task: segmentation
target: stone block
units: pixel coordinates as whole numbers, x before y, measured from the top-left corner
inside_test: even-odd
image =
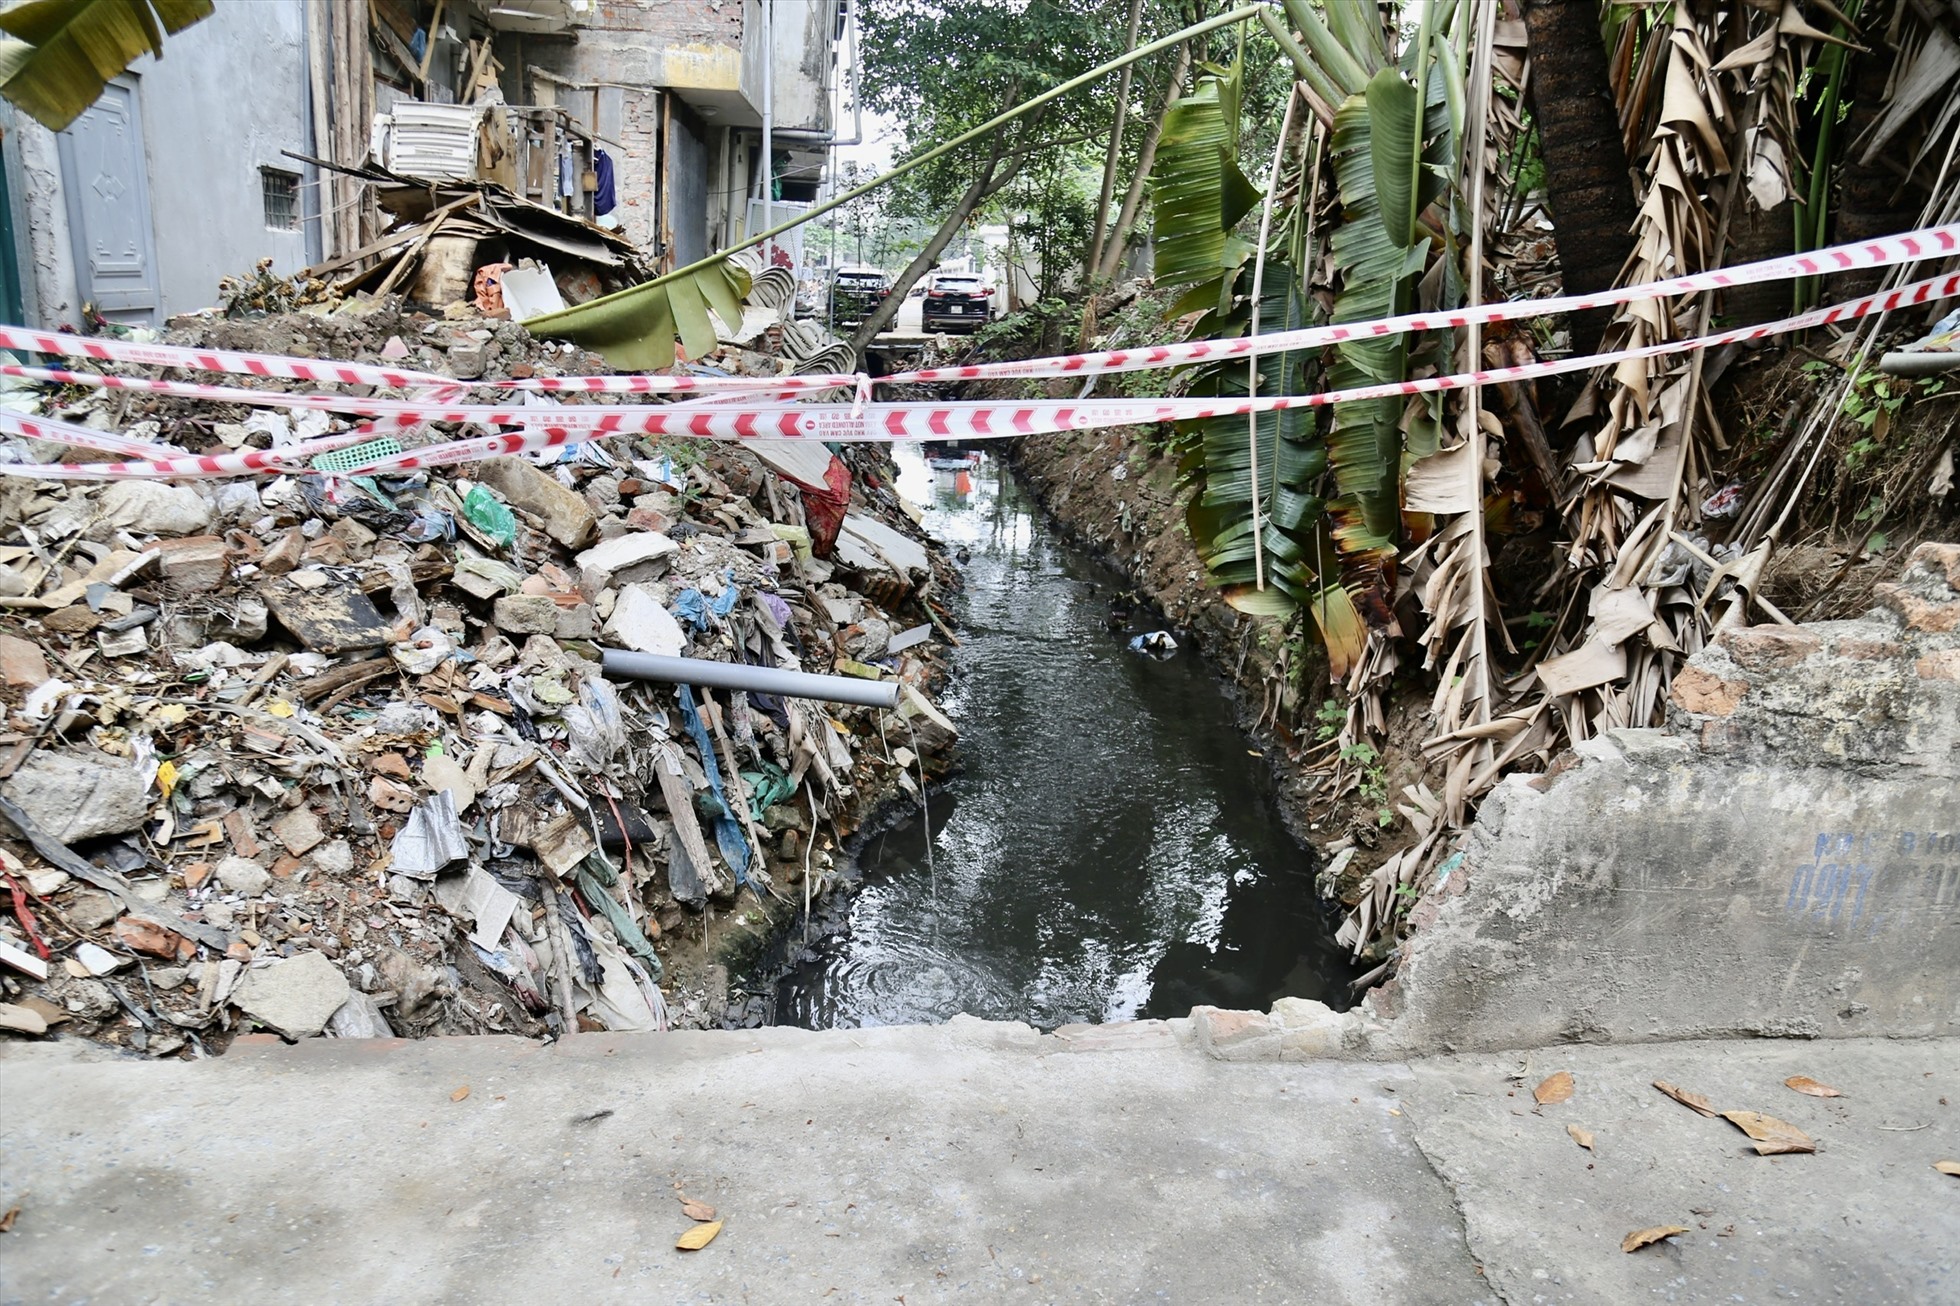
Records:
[[[1960,681],[1960,647],[1930,652],[1918,658],[1915,663],[1915,669],[1920,679],[1935,680]]]
[[[596,610],[588,603],[580,603],[567,606],[556,606],[556,628],[550,633],[558,640],[595,640],[599,638],[600,627]]]
[[[228,578],[230,570],[230,551],[222,539],[216,536],[203,535],[159,541],[157,548],[161,576],[167,582],[185,591],[205,591],[217,588]]]
[[[1669,696],[1670,700],[1687,712],[1704,715],[1725,716],[1731,714],[1750,687],[1748,681],[1727,679],[1699,667],[1689,665],[1681,669],[1675,676]]]
[[[302,806],[290,810],[272,824],[271,831],[294,857],[302,855],[325,840],[325,831],[317,815],[308,808]]]
[[[63,752],[42,750],[32,754],[0,788],[47,834],[67,844],[98,836],[125,833],[139,828],[150,815],[149,786],[139,766],[98,752]]]
[[[237,1005],[256,1020],[292,1040],[318,1035],[353,992],[340,968],[322,954],[313,950],[247,973],[233,998]]]
[[[1759,672],[1792,666],[1819,650],[1823,641],[1815,634],[1801,628],[1765,624],[1765,626],[1724,628],[1717,636],[1716,642],[1727,650],[1735,663],[1746,671]]]
[[[1237,1062],[1275,1061],[1280,1059],[1282,1046],[1281,1030],[1265,1012],[1226,1010],[1208,1006],[1194,1007],[1191,1014],[1199,1047],[1207,1055],[1217,1060]]]
[[[1960,628],[1960,599],[1941,600],[1928,598],[1903,585],[1886,583],[1874,586],[1874,596],[1882,606],[1898,615],[1909,629],[1937,633],[1950,632]]]
[[[1318,1059],[1342,1055],[1347,1048],[1349,1028],[1353,1020],[1317,1001],[1290,997],[1278,1000],[1274,1005],[1270,1019],[1279,1026],[1280,1058],[1288,1061]]]
[[[513,506],[540,518],[548,535],[565,547],[576,549],[584,548],[597,534],[597,518],[583,498],[529,462],[511,457],[496,457],[476,464],[477,479],[499,493]]]
[[[498,630],[514,634],[555,634],[558,622],[558,606],[549,595],[518,594],[501,597],[494,601],[492,619]]]
[[[1960,592],[1960,544],[1930,541],[1918,544],[1908,558],[1907,574],[1943,575],[1946,587]]]
[[[240,856],[231,856],[220,861],[215,869],[216,878],[225,889],[252,897],[262,895],[271,885],[271,875],[257,862]]]

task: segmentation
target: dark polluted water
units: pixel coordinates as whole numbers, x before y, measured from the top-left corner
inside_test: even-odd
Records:
[[[1262,763],[1236,728],[1223,682],[1188,649],[1163,662],[1127,650],[1129,636],[1148,627],[1147,611],[1112,631],[1112,603],[1123,581],[1053,534],[1008,471],[992,457],[966,472],[929,469],[918,450],[900,449],[901,491],[928,509],[925,527],[950,548],[968,549],[952,680],[941,704],[960,731],[963,771],[929,797],[927,822],[916,813],[866,844],[858,857],[864,880],[836,928],[804,944],[801,926],[775,958],[780,976],[767,1007],[772,1023],[820,1028],[940,1022],[961,1013],[1052,1028],[1063,1024],[1185,1015],[1196,1004],[1259,1009],[1288,994],[1348,1006],[1347,981],[1356,973],[1330,941],[1334,920],[1313,894],[1313,856],[1284,830]]]

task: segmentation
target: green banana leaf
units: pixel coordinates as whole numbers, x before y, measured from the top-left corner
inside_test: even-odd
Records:
[[[1178,99],[1167,114],[1151,179],[1155,228],[1154,275],[1160,285],[1192,285],[1188,300],[1228,307],[1232,278],[1253,252],[1251,245],[1235,236],[1232,230],[1264,196],[1245,176],[1237,161],[1241,67],[1236,64],[1205,75],[1191,95]]]
[[[31,0],[0,13],[0,30],[12,39],[0,42],[0,94],[52,131],[64,130],[97,100],[105,86],[145,52],[162,57],[165,34],[175,34],[214,12],[213,0]]]
[[[569,340],[602,355],[612,367],[625,371],[665,371],[676,362],[676,338],[689,359],[699,359],[716,348],[717,336],[709,312],[735,329],[742,321],[742,300],[749,292],[752,280],[746,270],[724,259],[684,275],[670,274],[577,306],[528,320],[523,324],[535,335]]]

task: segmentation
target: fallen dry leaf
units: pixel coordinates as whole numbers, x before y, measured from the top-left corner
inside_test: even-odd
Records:
[[[1590,1151],[1594,1148],[1594,1136],[1593,1132],[1572,1124],[1568,1124],[1565,1129],[1569,1136],[1581,1147]]]
[[[1960,1177],[1960,1161],[1952,1160],[1941,1160],[1934,1163],[1933,1169],[1945,1175]],[[12,1211],[7,1218],[11,1218]]]
[[[1629,1253],[1672,1236],[1688,1232],[1688,1227],[1668,1225],[1653,1227],[1628,1233],[1621,1243],[1622,1251]]]
[[[467,1098],[471,1091],[469,1085],[464,1085],[455,1090],[451,1095],[452,1102],[459,1102]]]
[[[715,1208],[705,1203],[692,1199],[683,1199],[683,1213],[696,1222],[710,1222],[714,1220],[716,1215]]]
[[[723,1222],[719,1220],[705,1223],[698,1223],[681,1235],[676,1242],[676,1249],[690,1251],[702,1249],[717,1236],[723,1226]]]
[[[1652,1085],[1674,1100],[1694,1110],[1705,1117],[1713,1117],[1718,1114],[1711,1101],[1704,1096],[1684,1089],[1662,1080],[1655,1080]]]
[[[1756,1142],[1756,1150],[1763,1155],[1790,1153],[1811,1153],[1815,1151],[1815,1142],[1801,1130],[1783,1120],[1753,1111],[1734,1110],[1722,1112],[1722,1116],[1739,1127]]]
[[[1567,1101],[1574,1095],[1574,1079],[1569,1071],[1560,1071],[1548,1077],[1533,1090],[1534,1097],[1539,1105],[1557,1104]]]
[[[23,1208],[17,1204],[0,1213],[0,1233],[11,1232]],[[1943,1161],[1942,1165],[1951,1164]]]
[[[1806,1076],[1791,1076],[1784,1081],[1787,1087],[1799,1093],[1821,1098],[1840,1097],[1844,1095],[1838,1090]]]

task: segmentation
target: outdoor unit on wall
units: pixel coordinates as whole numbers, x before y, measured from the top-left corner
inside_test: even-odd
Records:
[[[486,110],[483,106],[444,105],[402,101],[390,113],[375,115],[369,153],[382,167],[405,176],[439,180],[471,180],[477,176],[477,144],[479,124]]]

